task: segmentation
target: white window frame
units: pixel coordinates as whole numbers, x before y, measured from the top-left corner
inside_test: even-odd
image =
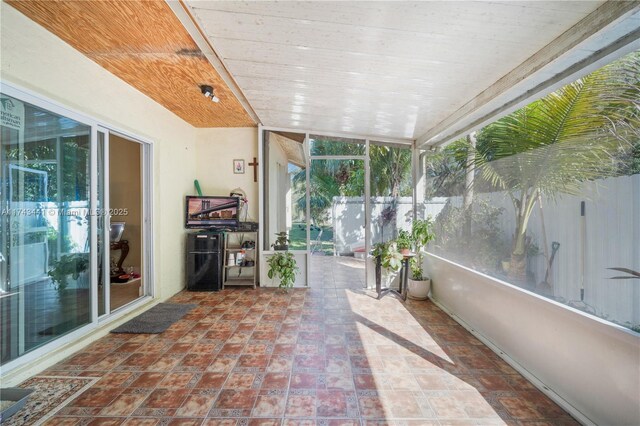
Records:
[[[311,266],[310,221],[310,168],[312,160],[364,160],[365,168],[365,226],[365,253],[371,253],[371,231],[370,226],[371,220],[370,201],[370,159],[369,155],[370,141],[400,145],[405,145],[412,151],[412,175],[415,185],[416,167],[418,163],[415,159],[416,152],[414,139],[377,137],[344,133],[338,133],[266,126],[258,125],[258,151],[260,168],[259,173],[259,220],[264,221],[264,175],[266,168],[264,161],[264,132],[269,131],[287,132],[305,135],[303,146],[305,154],[306,180],[306,222],[307,246],[306,250],[290,250],[294,253],[306,254],[306,268],[305,286],[309,287]],[[311,134],[320,136],[361,140],[365,145],[365,155],[311,155],[309,143]],[[261,243],[258,252],[259,259],[276,253],[272,250],[264,250]],[[372,272],[369,267],[365,267],[365,287],[369,281],[369,276]],[[260,227],[260,237],[262,242],[266,241],[267,236],[264,227]],[[414,219],[416,212],[416,198],[414,195],[413,203]],[[261,272],[262,277],[266,275]]]

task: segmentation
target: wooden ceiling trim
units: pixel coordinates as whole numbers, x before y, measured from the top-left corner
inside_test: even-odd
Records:
[[[303,143],[305,138],[305,134],[303,133],[298,133],[279,131],[273,131],[271,132],[280,135],[297,142],[302,143]]]
[[[93,1],[75,1],[71,0],[53,1],[46,0],[28,1],[6,0],[10,5],[72,46],[86,56],[195,127],[253,127],[256,123],[248,114],[218,73],[210,63],[166,3],[160,0],[135,2],[119,0]],[[220,102],[215,104],[203,96],[198,87],[203,84],[213,85]]]
[[[299,167],[304,168],[306,163],[305,158],[305,154],[304,149],[302,144],[295,140],[288,137],[284,136],[284,132],[271,132],[273,136],[273,140],[280,146],[289,162]],[[288,133],[294,135],[296,134],[290,133]]]

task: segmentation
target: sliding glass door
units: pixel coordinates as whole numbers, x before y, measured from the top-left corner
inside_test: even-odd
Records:
[[[91,126],[45,110],[7,95],[2,95],[2,118],[0,132],[0,302],[1,363],[5,364],[36,348],[92,321],[90,253],[91,241],[90,211],[91,159]]]
[[[144,144],[111,132],[108,136],[108,148],[105,156],[108,160],[108,180],[103,198],[108,200],[108,215],[104,216],[104,226],[109,232],[105,240],[110,245],[107,247],[108,275],[104,278],[108,288],[108,300],[105,305],[112,312],[125,306],[143,296],[148,274],[144,269],[145,263],[144,251],[145,243],[143,236],[144,224],[143,205],[145,189],[142,183],[143,171]]]
[[[27,359],[45,354],[48,348],[70,341],[97,324],[100,319],[150,293],[152,246],[145,241],[150,235],[150,171],[151,146],[116,133],[100,126],[94,121],[4,84],[1,96],[0,141],[0,365],[9,369]],[[118,222],[123,232],[113,232],[112,219]],[[123,146],[113,154],[109,151],[117,141]],[[112,208],[111,199],[116,199],[118,209]],[[113,289],[114,280],[119,286]]]

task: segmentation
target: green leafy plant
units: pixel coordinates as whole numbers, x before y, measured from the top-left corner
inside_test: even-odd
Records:
[[[296,274],[299,270],[297,263],[293,254],[289,251],[282,253],[277,253],[270,256],[267,260],[269,267],[267,274],[270,279],[280,279],[279,288],[287,290],[286,289],[293,287],[295,280]]]
[[[376,243],[373,245],[373,249],[371,253],[373,257],[381,257],[388,249],[388,245],[390,244],[383,242],[379,242],[381,243]]]
[[[275,241],[271,246],[276,250],[286,250],[288,249],[288,245],[290,242],[287,232],[279,232],[275,234],[277,237]]]
[[[634,139],[640,120],[636,103],[640,93],[640,54],[635,52],[551,93],[484,128],[478,134],[478,148],[474,165],[484,180],[495,188],[505,190],[513,203],[515,215],[515,226],[510,256],[509,277],[520,282],[525,282],[528,247],[531,239],[528,235],[529,222],[534,208],[543,195],[553,199],[560,194],[578,195],[583,182],[614,175],[618,172],[616,157],[629,152],[629,141]]]
[[[71,276],[74,280],[78,279],[81,273],[87,271],[89,266],[89,257],[88,253],[73,253],[71,254],[61,256],[60,259],[55,262],[53,268],[47,272],[56,290],[61,291],[67,288],[69,284],[69,277]]]
[[[607,269],[625,273],[629,275],[616,276],[609,278],[612,279],[617,279],[615,280],[624,279],[640,279],[640,272],[628,268],[618,267],[610,267],[612,268],[607,268]]]
[[[374,248],[372,251],[372,255],[379,261],[381,266],[386,269],[393,272],[397,271],[401,268],[403,257],[401,253],[397,249],[396,242],[383,242],[374,244]]]
[[[412,223],[411,236],[412,243],[416,256],[411,259],[411,269],[412,279],[418,281],[422,281],[426,279],[422,265],[426,247],[429,242],[436,237],[432,231],[433,225],[431,218],[419,219]]]
[[[400,230],[396,239],[396,243],[398,250],[401,250],[410,249],[412,245],[412,237],[409,231],[404,230]]]
[[[454,207],[449,200],[442,211],[433,222],[434,238],[431,250],[437,254],[444,255],[453,260],[464,264],[486,274],[494,275],[498,264],[509,255],[509,248],[507,237],[500,229],[500,222],[504,209],[496,207],[484,200],[476,199],[473,203],[471,216],[463,207]],[[469,215],[472,219],[471,234],[467,236],[460,225]]]

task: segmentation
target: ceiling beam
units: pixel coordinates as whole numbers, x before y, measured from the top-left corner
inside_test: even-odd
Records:
[[[602,64],[604,58],[609,58],[619,50],[631,51],[638,48],[637,43],[640,36],[640,0],[632,1],[609,1],[590,14],[553,41],[464,105],[446,119],[416,139],[416,147],[422,147],[442,145],[481,127],[498,118],[532,101],[533,97],[543,95],[579,77],[579,73],[585,74],[596,68],[590,65]],[[611,29],[611,34],[606,33],[606,29]]]
[[[408,146],[413,146],[415,140],[410,138],[398,138],[382,136],[377,136],[369,134],[364,134],[345,132],[340,132],[321,130],[310,128],[311,129],[282,127],[274,126],[263,126],[262,129],[266,131],[299,133],[329,137],[352,139],[369,140],[373,142],[380,142]]]

